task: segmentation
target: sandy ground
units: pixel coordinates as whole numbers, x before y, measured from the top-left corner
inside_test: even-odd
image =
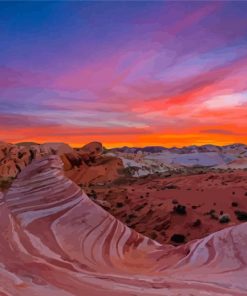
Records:
[[[173,243],[170,238],[175,234],[180,234],[184,236],[185,242],[195,239],[204,237],[209,234],[221,229],[244,222],[239,220],[234,211],[247,211],[247,171],[240,170],[236,170],[231,172],[225,172],[219,173],[211,172],[195,175],[162,177],[152,176],[138,179],[132,178],[120,181],[110,185],[104,186],[96,186],[84,188],[87,194],[99,204],[100,204],[113,215],[130,227],[143,234],[162,243]],[[220,223],[221,216],[226,214],[228,215],[230,221],[225,223]],[[185,210],[178,214],[174,209],[177,205],[185,206]]]

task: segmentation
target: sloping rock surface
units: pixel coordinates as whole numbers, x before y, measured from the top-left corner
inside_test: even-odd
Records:
[[[57,155],[35,161],[21,172],[7,193],[0,198],[0,295],[50,296],[57,295],[61,296],[78,295],[99,296],[122,295],[141,295],[145,296],[158,295],[247,295],[247,284],[246,280],[247,272],[247,227],[246,223],[212,234],[204,239],[198,240],[177,248],[160,244],[145,237],[130,229],[94,203],[69,179],[64,176],[62,168],[63,163]]]

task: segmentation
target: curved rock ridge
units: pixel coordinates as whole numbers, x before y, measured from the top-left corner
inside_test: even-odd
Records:
[[[94,203],[69,179],[64,176],[62,168],[63,164],[58,156],[50,156],[43,159],[35,161],[21,172],[7,193],[0,202],[0,214],[2,223],[0,225],[0,295],[63,295],[86,295],[90,296],[129,295],[247,295],[247,285],[246,281],[247,269],[247,227],[246,223],[215,233],[203,239],[195,241],[180,247],[165,246],[153,241],[130,229]]]

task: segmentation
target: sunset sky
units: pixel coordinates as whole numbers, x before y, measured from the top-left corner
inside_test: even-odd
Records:
[[[167,147],[209,143],[222,145],[237,142],[247,143],[247,2],[214,1],[152,2],[57,2],[0,2],[0,141],[15,142],[27,141],[44,142],[65,142],[77,147],[91,141],[101,141],[107,147],[130,145],[131,146],[162,145]]]

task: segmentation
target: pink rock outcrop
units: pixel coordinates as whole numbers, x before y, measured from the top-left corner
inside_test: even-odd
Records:
[[[79,149],[75,149],[64,143],[46,143],[42,144],[28,143],[20,144],[16,145],[7,143],[0,142],[0,179],[14,178],[28,165],[35,159],[40,159],[43,157],[51,155],[58,155],[64,163],[63,169],[67,172],[67,174],[75,183],[85,185],[91,182],[110,182],[119,177],[123,165],[122,160],[116,157],[107,156],[103,155],[103,147],[101,143],[95,142],[90,143]]]
[[[247,227],[246,223],[212,234],[207,237],[176,248],[171,246],[162,245],[145,237],[130,229],[94,203],[69,179],[64,176],[62,168],[63,163],[58,156],[50,156],[44,159],[36,160],[22,171],[9,190],[0,200],[0,295],[51,296],[55,295],[64,296],[78,295],[97,296],[111,296],[140,295],[144,296],[161,295],[247,295],[246,277],[247,273]]]
[[[85,145],[81,148],[77,149],[82,155],[85,154],[89,156],[90,157],[96,158],[96,157],[101,155],[103,152],[103,147],[101,143],[99,142],[92,142]]]

